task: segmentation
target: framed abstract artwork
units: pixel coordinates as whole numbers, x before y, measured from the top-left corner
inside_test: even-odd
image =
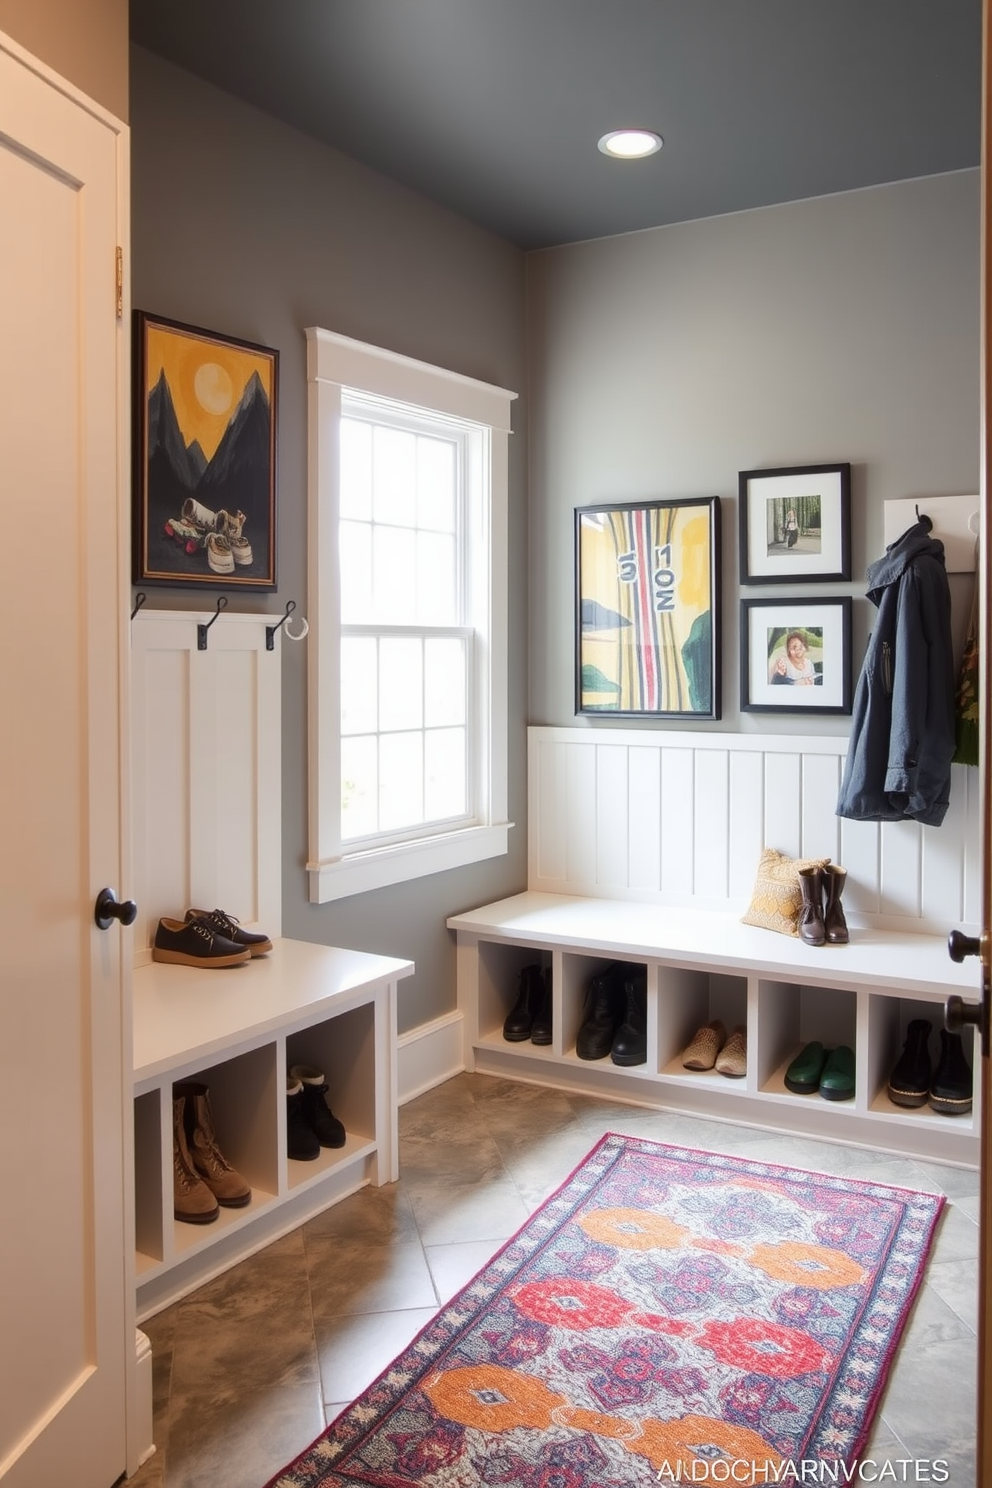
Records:
[[[134,319],[135,438],[134,513],[134,582],[156,582],[187,586],[274,588],[276,584],[276,414],[278,351],[138,311]]]
[[[821,714],[850,714],[852,705],[851,634],[852,599],[848,597],[741,600],[741,710],[761,712],[805,712]]]
[[[850,537],[850,463],[739,472],[740,541],[740,582],[744,584],[845,581],[851,578]]]
[[[718,719],[720,715],[720,502],[716,497],[605,504],[575,510],[576,610],[576,710],[577,714]]]

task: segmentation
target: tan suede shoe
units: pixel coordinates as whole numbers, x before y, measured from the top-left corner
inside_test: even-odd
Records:
[[[715,1067],[718,1072],[731,1078],[741,1078],[745,1076],[747,1059],[746,1029],[743,1025],[736,1028],[731,1034],[721,1049],[716,1059]]]
[[[726,1030],[721,1020],[715,1019],[698,1030],[684,1052],[682,1059],[683,1066],[688,1069],[705,1071],[713,1068],[719,1051],[726,1038]]]

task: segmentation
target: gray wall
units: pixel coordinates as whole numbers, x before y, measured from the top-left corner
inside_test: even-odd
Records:
[[[291,597],[306,614],[306,432],[305,327],[314,324],[525,393],[524,257],[517,249],[136,47],[131,72],[133,302],[138,308],[274,347],[280,350],[278,596],[232,594],[231,608],[280,610]],[[305,645],[284,646],[283,759],[283,827],[284,935],[415,959],[417,974],[400,988],[401,1032],[451,1009],[455,1002],[453,943],[443,925],[447,915],[519,890],[526,879],[525,761],[526,615],[525,399],[514,403],[510,458],[509,801],[514,828],[509,856],[321,907],[307,903]],[[211,608],[209,594],[149,589],[151,604],[179,608]]]
[[[739,587],[736,508],[739,470],[847,461],[852,463],[852,584],[820,585],[820,594],[862,594],[865,565],[882,552],[883,500],[977,492],[979,476],[979,178],[975,170],[679,225],[532,254],[528,260],[528,330],[530,345],[531,721],[559,725],[588,722],[574,717],[573,507],[604,501],[717,495],[723,498],[723,719],[702,729],[795,733],[844,733],[847,718],[739,713],[738,599],[818,591],[818,586]],[[862,597],[855,602],[854,669],[856,676],[870,625],[871,606]],[[953,579],[955,626],[960,637],[970,601],[971,579]]]

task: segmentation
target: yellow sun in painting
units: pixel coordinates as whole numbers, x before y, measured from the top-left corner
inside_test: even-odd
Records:
[[[207,412],[216,415],[225,414],[233,404],[233,384],[229,373],[217,362],[209,361],[201,364],[196,370],[194,380],[194,389],[198,401]]]

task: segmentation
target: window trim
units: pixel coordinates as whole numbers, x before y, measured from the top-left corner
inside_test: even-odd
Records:
[[[507,600],[508,578],[507,507],[510,415],[515,393],[316,327],[307,327],[309,576],[308,581],[308,806],[310,902],[322,903],[507,853],[510,823],[507,819]],[[475,658],[481,776],[476,820],[470,825],[395,844],[345,853],[340,836],[340,713],[339,666],[341,627],[337,600],[340,418],[343,388],[393,400],[479,425],[485,431],[489,469],[472,474],[489,485],[489,501],[482,504],[488,529],[472,549],[475,562],[484,550],[488,567],[473,578],[484,587],[486,622]]]

